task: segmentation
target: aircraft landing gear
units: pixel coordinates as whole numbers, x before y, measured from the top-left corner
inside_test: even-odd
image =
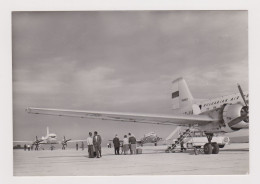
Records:
[[[217,143],[213,143],[211,144],[212,146],[212,154],[218,154],[219,152],[219,145]]]
[[[218,154],[219,152],[219,145],[215,142],[212,143],[211,141],[213,137],[213,133],[206,133],[206,134],[208,141],[209,142],[204,145],[204,153],[207,154]]]
[[[212,145],[210,143],[206,143],[204,146],[204,153],[207,154],[212,154]]]

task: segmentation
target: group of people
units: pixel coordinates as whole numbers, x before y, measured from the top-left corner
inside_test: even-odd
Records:
[[[94,158],[94,157],[98,158],[102,157],[101,152],[101,147],[102,139],[100,135],[99,136],[96,130],[94,133],[94,136],[92,136],[92,132],[89,132],[89,135],[87,139],[88,150],[88,154],[89,158]]]
[[[128,150],[130,150],[130,154],[136,154],[136,139],[133,135],[132,136],[130,132],[127,139],[127,135],[124,135],[124,137],[122,143],[119,142],[121,142],[116,134],[115,137],[113,140],[114,147],[115,151],[115,155],[119,155],[119,151],[121,146],[121,154],[123,154],[124,152],[125,156],[128,152]]]
[[[130,133],[129,133],[127,138],[127,135],[124,135],[123,141],[120,141],[117,135],[115,137],[113,140],[114,147],[115,151],[115,155],[119,155],[120,148],[121,146],[121,154],[128,154],[129,149],[130,150],[130,154],[136,154],[136,138]],[[88,157],[91,158],[98,158],[102,157],[101,151],[101,147],[102,139],[100,135],[99,136],[97,131],[95,131],[93,136],[92,132],[89,132],[89,135],[87,139],[88,153]],[[24,145],[24,150],[27,150],[28,148],[28,151],[32,150],[31,146],[29,145]],[[84,146],[83,141],[81,145],[82,150],[84,150]],[[79,146],[76,142],[76,149],[77,151]]]

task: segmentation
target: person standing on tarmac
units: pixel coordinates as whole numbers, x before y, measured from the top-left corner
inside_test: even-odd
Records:
[[[30,151],[31,147],[29,143],[27,146],[28,151]]]
[[[78,143],[76,143],[76,150],[78,150]]]
[[[124,135],[123,143],[123,147],[124,155],[126,155],[129,148],[129,141],[127,137],[127,135]]]
[[[89,132],[89,137],[87,139],[88,150],[89,158],[94,158],[94,152],[93,148],[94,150],[93,143],[92,132]]]
[[[117,135],[115,135],[115,139],[114,137],[113,142],[115,151],[115,155],[119,155],[120,141]]]
[[[136,139],[133,135],[132,136],[130,132],[129,135],[129,141],[130,153],[132,154],[136,154]]]
[[[100,134],[99,136],[96,130],[94,133],[93,142],[93,144],[95,148],[97,158],[98,158],[102,157],[101,152],[101,144],[102,140]]]

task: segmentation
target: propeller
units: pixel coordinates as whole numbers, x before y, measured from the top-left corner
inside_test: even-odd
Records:
[[[72,139],[67,139],[66,141],[65,135],[62,142],[62,145],[67,146],[67,142],[71,140]]]
[[[239,123],[239,122],[243,121],[247,122],[248,120],[248,116],[247,115],[243,115],[241,116],[236,118],[229,122],[228,125],[231,127]]]
[[[36,138],[34,142],[33,141],[33,145],[37,145],[38,146],[40,142],[44,141],[42,140],[38,140],[38,139],[37,135]]]
[[[244,102],[246,108],[243,109],[247,112],[245,113],[248,113],[248,109],[249,109],[248,105],[245,99],[244,93],[243,93],[242,89],[238,83],[238,88],[241,96]]]
[[[246,106],[242,107],[241,112],[240,111],[241,116],[234,119],[230,122],[227,124],[231,127],[237,124],[242,121],[244,121],[248,123],[249,121],[248,112],[249,114],[249,107],[245,99],[245,97],[242,89],[240,85],[238,83],[237,86],[238,84],[238,89],[243,100],[245,105]]]

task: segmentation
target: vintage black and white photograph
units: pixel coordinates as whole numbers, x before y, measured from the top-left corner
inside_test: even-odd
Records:
[[[248,42],[248,10],[112,10],[108,11],[94,10],[92,11],[13,11],[11,16],[12,26],[12,72],[13,112],[13,176],[155,176],[196,175],[246,175],[250,174],[249,163],[249,97]]]

